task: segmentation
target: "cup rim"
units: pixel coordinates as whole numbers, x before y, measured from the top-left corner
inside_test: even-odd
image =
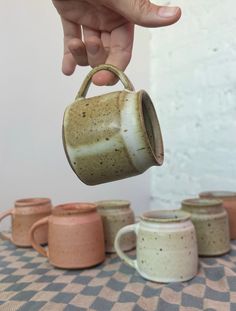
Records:
[[[16,208],[23,207],[28,207],[40,205],[51,204],[51,200],[49,198],[43,197],[30,197],[32,198],[27,198],[17,199],[15,202],[15,206]]]
[[[82,214],[96,211],[97,205],[93,203],[83,202],[72,202],[70,203],[66,203],[55,206],[52,211],[52,215],[57,216],[67,216],[71,215]]]
[[[199,195],[200,198],[204,198],[225,199],[236,199],[236,192],[230,191],[218,190],[214,190],[212,191],[208,191],[200,192]]]
[[[143,213],[140,217],[140,219],[146,221],[154,223],[171,223],[182,222],[190,219],[190,214],[180,209],[176,209],[172,210],[154,210]]]
[[[206,207],[221,207],[223,204],[222,200],[213,198],[188,198],[190,199],[186,199],[181,202],[182,207],[191,207],[195,208]]]
[[[164,158],[164,149],[162,136],[160,124],[157,115],[152,101],[148,93],[144,90],[140,90],[138,93],[140,100],[139,102],[142,113],[140,115],[141,120],[141,124],[143,129],[145,139],[150,149],[151,153],[152,156],[156,164],[156,165],[160,166],[163,164]],[[159,142],[153,147],[151,144],[148,136],[143,113],[143,99],[145,96],[148,100],[147,103],[147,110],[148,108],[151,110],[151,114],[150,118],[151,118],[152,127],[155,127],[156,130],[154,134],[154,140]],[[156,146],[160,146],[157,148]]]
[[[106,200],[96,201],[95,204],[96,204],[98,209],[111,209],[122,208],[126,208],[130,206],[131,202],[128,200],[113,199],[109,200],[110,199]]]

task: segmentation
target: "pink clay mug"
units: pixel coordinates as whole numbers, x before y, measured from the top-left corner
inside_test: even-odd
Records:
[[[95,204],[87,203],[66,203],[68,204],[59,205],[54,208],[51,215],[40,220],[31,227],[30,234],[31,242],[36,251],[48,258],[52,265],[59,268],[69,269],[73,269],[89,267],[96,265],[104,261],[105,257],[105,252],[103,228],[101,216],[97,212],[97,207]],[[48,250],[39,245],[35,240],[34,234],[36,229],[46,224],[48,224]]]
[[[10,237],[2,233],[3,238],[9,240],[17,246],[22,247],[31,247],[31,243],[29,235],[29,231],[31,227],[34,223],[42,218],[51,214],[52,205],[50,199],[46,198],[27,198],[21,199],[15,201],[14,207],[4,212],[0,213],[0,221],[6,217],[11,215],[11,225],[12,233]],[[47,226],[45,223],[35,234],[35,238],[38,243],[43,244],[47,244],[47,238],[48,234],[47,230]]]

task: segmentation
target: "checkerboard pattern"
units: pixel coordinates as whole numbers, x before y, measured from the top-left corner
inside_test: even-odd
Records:
[[[81,311],[85,310],[112,311],[200,311],[236,311],[236,241],[232,242],[232,248],[230,253],[221,257],[207,258],[201,258],[198,276],[187,282],[164,284],[150,282],[145,280],[132,268],[121,262],[119,258],[115,255],[108,256],[103,264],[90,269],[76,270],[67,270],[57,269],[51,266],[47,259],[41,256],[33,249],[17,248],[8,241],[0,241],[0,311],[35,311],[39,310],[46,311]]]

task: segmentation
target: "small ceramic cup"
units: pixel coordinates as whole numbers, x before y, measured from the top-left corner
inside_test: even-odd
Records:
[[[59,205],[54,208],[51,215],[35,223],[30,230],[30,236],[32,245],[39,253],[48,258],[52,265],[59,268],[69,269],[86,268],[96,265],[104,261],[105,257],[104,239],[102,221],[100,216],[97,212],[95,204],[87,203],[69,203],[67,204]],[[46,250],[36,242],[34,236],[35,230],[45,224],[48,224],[48,250]]]
[[[22,247],[31,247],[31,244],[29,235],[29,231],[31,227],[34,223],[42,218],[51,214],[52,207],[51,200],[47,198],[27,198],[21,199],[15,201],[14,207],[4,212],[0,213],[0,220],[8,216],[11,216],[11,229],[12,233],[10,237],[3,235],[5,239],[8,239],[17,246]],[[43,225],[35,234],[35,240],[40,244],[47,244],[48,229],[47,225]]]
[[[226,210],[228,214],[230,231],[230,238],[232,239],[236,239],[236,192],[226,191],[210,191],[206,192],[202,192],[198,195],[202,198],[212,198],[219,199],[223,201],[223,205]]]
[[[221,255],[227,253],[230,249],[229,226],[227,213],[222,204],[222,200],[197,198],[182,200],[182,210],[191,213],[191,219],[196,229],[198,243],[198,247],[199,255],[204,256],[212,256]]]
[[[96,202],[97,206],[98,213],[101,215],[103,223],[105,242],[105,248],[107,253],[111,253],[115,252],[114,243],[117,232],[123,227],[127,225],[133,224],[135,222],[135,218],[134,213],[130,206],[130,202],[125,200],[105,200]],[[124,251],[132,250],[135,246],[135,236],[133,233],[129,233],[122,238],[121,249]]]
[[[124,227],[118,233],[115,240],[115,248],[119,256],[128,264],[137,270],[141,276],[148,280],[159,282],[172,282],[185,281],[191,279],[197,274],[198,268],[198,256],[196,235],[195,230],[188,213],[178,210],[163,211],[163,210],[145,212],[140,218],[140,222],[135,224]],[[120,248],[120,240],[122,236],[129,232],[135,232],[137,236],[137,240],[136,253],[137,259],[134,260],[127,256]]]
[[[111,65],[100,65],[92,70],[85,79],[74,102],[65,110],[63,122],[63,142],[66,155],[69,162],[73,170],[76,174],[85,184],[94,185],[122,179],[140,174],[152,166],[157,166],[162,164],[164,155],[161,131],[154,106],[148,94],[143,90],[135,92],[131,83],[125,74],[117,68]],[[85,98],[93,76],[96,73],[101,70],[105,70],[113,72],[121,81],[126,89],[109,93],[89,98]]]

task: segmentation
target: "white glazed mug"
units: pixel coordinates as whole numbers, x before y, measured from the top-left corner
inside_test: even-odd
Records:
[[[195,229],[191,221],[188,213],[178,210],[165,211],[160,210],[146,212],[142,215],[139,223],[127,226],[121,229],[118,233],[115,240],[115,248],[118,255],[128,264],[137,270],[141,276],[148,280],[156,282],[172,282],[185,281],[191,279],[197,274],[198,268],[198,256],[197,243]],[[134,260],[127,256],[120,248],[120,243],[121,237],[125,234],[133,231],[137,234],[136,253],[137,258]]]

